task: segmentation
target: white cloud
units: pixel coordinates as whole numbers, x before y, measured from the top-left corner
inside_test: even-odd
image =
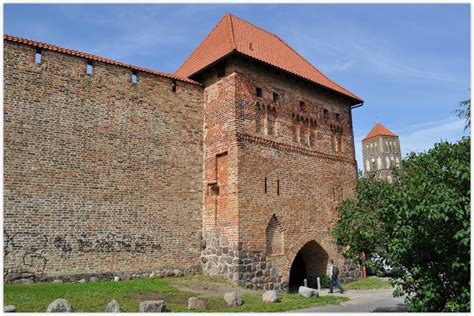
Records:
[[[418,56],[414,59],[410,59],[406,56],[402,56],[407,52],[397,52],[395,43],[391,42],[383,38],[376,38],[373,33],[359,29],[355,26],[343,32],[339,30],[333,30],[335,34],[339,34],[339,36],[332,36],[325,33],[312,33],[310,36],[300,32],[293,35],[293,41],[296,45],[298,51],[300,51],[306,56],[330,56],[331,59],[338,58],[342,60],[349,60],[348,62],[334,65],[327,65],[325,70],[329,73],[332,71],[342,71],[349,70],[351,66],[357,64],[357,68],[374,73],[379,73],[390,76],[406,77],[445,82],[450,82],[456,80],[453,76],[439,68],[439,60],[431,60],[425,55],[423,60]],[[346,34],[342,38],[340,34]],[[314,64],[319,65],[315,61]]]
[[[340,72],[345,71],[349,69],[353,66],[354,62],[353,60],[349,60],[345,62],[336,62],[332,64],[321,64],[319,68],[324,72],[322,73]]]

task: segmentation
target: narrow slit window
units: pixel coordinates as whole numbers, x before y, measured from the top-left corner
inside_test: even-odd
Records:
[[[324,109],[323,112],[323,116],[324,120],[328,120],[329,118],[329,111],[326,109]]]
[[[92,75],[93,73],[93,66],[92,62],[88,62],[87,64],[86,71],[87,75]]]
[[[305,110],[305,102],[301,101],[300,102],[300,111],[304,112]]]
[[[278,101],[280,97],[278,93],[273,93],[273,102],[277,102]]]
[[[280,182],[278,178],[277,183],[277,195],[280,195]]]
[[[172,92],[176,92],[176,80],[173,80],[172,83]]]
[[[132,72],[131,79],[132,84],[136,84],[138,79],[137,76],[136,72]]]
[[[258,97],[262,97],[263,93],[262,88],[257,87],[256,90],[256,96]]]
[[[267,177],[265,177],[264,180],[264,192],[266,195],[267,191]]]
[[[37,51],[36,49],[35,58],[35,63],[37,64],[41,64],[42,58],[42,51],[38,49]]]
[[[340,120],[340,114],[338,113],[336,113],[335,116],[336,121],[339,122]]]

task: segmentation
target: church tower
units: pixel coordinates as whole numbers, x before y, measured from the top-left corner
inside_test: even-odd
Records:
[[[399,137],[381,124],[377,123],[362,141],[362,150],[364,169],[364,173],[375,172],[378,177],[385,180],[392,181],[392,170],[396,167],[400,167],[401,155]]]

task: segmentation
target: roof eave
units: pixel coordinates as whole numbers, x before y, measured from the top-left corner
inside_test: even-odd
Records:
[[[235,50],[236,53],[269,66],[296,77],[307,82],[321,87],[325,89],[329,90],[342,96],[348,98],[353,102],[351,106],[360,104],[364,102],[362,99],[356,98],[352,96],[336,90],[319,83],[306,78],[302,76],[287,70],[266,62],[249,55],[246,54],[242,52]]]

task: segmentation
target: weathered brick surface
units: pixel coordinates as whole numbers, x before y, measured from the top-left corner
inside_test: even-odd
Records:
[[[346,265],[332,238],[330,230],[336,219],[336,208],[343,199],[353,196],[356,179],[356,170],[351,122],[350,101],[344,98],[296,81],[291,77],[257,63],[240,58],[227,59],[225,77],[217,77],[218,65],[200,77],[205,86],[205,95],[207,128],[216,132],[215,142],[205,136],[204,149],[206,158],[205,171],[205,183],[225,187],[225,196],[205,194],[206,213],[216,218],[223,217],[228,218],[226,222],[204,220],[203,227],[207,244],[203,254],[204,270],[214,275],[225,275],[245,286],[256,288],[286,288],[290,277],[291,266],[298,252],[308,243],[315,243],[303,252],[308,277],[321,276],[326,272],[329,258],[335,259],[341,267],[343,279],[358,278],[358,270],[350,264]],[[213,174],[221,152],[232,153],[232,164],[228,164],[226,174],[233,175],[222,184]],[[233,250],[232,254],[242,260],[226,260],[229,256],[222,251],[222,245]],[[215,109],[222,112],[218,120],[212,119]],[[256,96],[257,86],[263,92],[261,97]],[[229,195],[236,196],[237,200],[229,200]],[[275,234],[275,220],[279,231]],[[273,248],[278,251],[269,252]]]
[[[130,69],[96,62],[91,76],[86,74],[87,60],[44,50],[41,64],[35,64],[35,48],[5,41],[4,54],[4,252],[4,267],[7,272],[29,271],[41,275],[54,275],[147,270],[163,267],[186,267],[198,264],[200,254],[202,199],[202,149],[203,89],[199,86],[178,81],[176,92],[171,90],[172,80],[150,74],[138,73],[138,82],[132,85]]]
[[[336,209],[342,199],[353,196],[356,176],[350,106],[351,100],[250,60],[234,57],[228,58],[223,76],[217,75],[223,68],[219,65],[210,68],[196,78],[203,86],[178,81],[176,93],[172,91],[172,80],[152,74],[138,73],[138,84],[131,83],[131,69],[96,62],[91,76],[86,74],[87,60],[44,50],[42,64],[34,63],[35,48],[6,41],[5,46],[5,112],[4,119],[5,155],[4,228],[5,270],[10,274],[19,273],[42,276],[148,271],[164,267],[184,268],[200,264],[206,274],[226,276],[240,285],[257,289],[286,289],[291,278],[292,265],[299,252],[304,260],[307,277],[311,280],[326,273],[329,258],[337,260],[345,280],[358,277],[358,267],[344,261],[330,234],[330,230],[336,219]],[[256,87],[261,88],[262,96],[256,96]]]

